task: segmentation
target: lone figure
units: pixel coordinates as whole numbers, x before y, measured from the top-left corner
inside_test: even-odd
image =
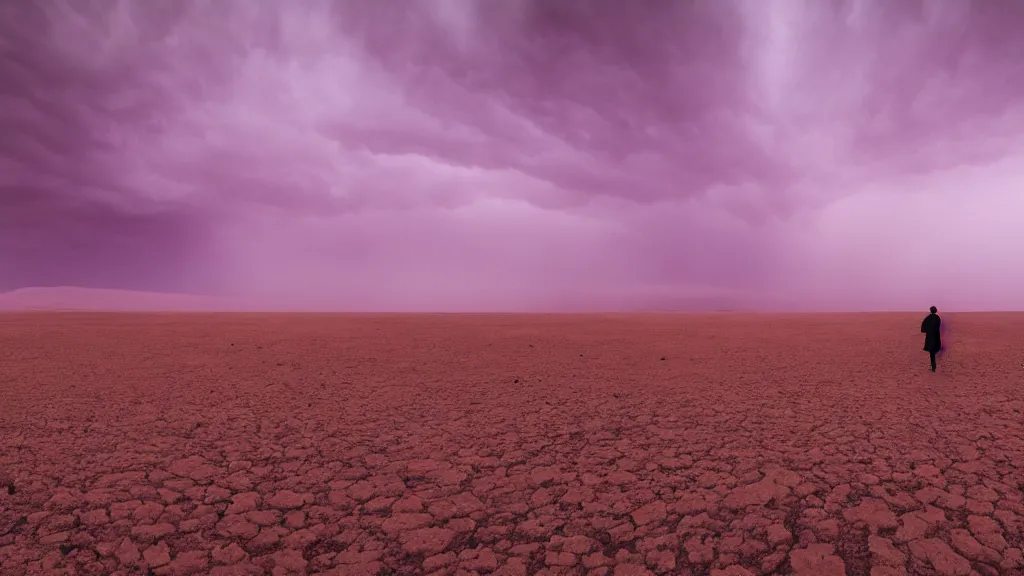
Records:
[[[940,331],[941,319],[937,314],[937,307],[931,306],[929,315],[925,317],[921,325],[921,332],[925,334],[924,350],[928,352],[930,357],[931,371],[936,372],[936,354],[942,349]]]

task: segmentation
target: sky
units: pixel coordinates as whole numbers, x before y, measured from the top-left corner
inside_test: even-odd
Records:
[[[1024,309],[1024,34],[1024,3],[1017,0],[500,0],[293,0],[37,0],[0,0],[0,291],[37,286],[65,286],[210,295],[255,306],[363,310],[536,310],[665,308],[700,301],[722,307],[831,310]]]

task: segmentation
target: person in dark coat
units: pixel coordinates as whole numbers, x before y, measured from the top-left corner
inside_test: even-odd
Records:
[[[921,325],[921,332],[925,334],[924,350],[928,352],[930,356],[931,371],[936,372],[936,355],[941,349],[941,338],[940,334],[941,320],[937,313],[937,307],[931,306],[929,315],[925,317]]]

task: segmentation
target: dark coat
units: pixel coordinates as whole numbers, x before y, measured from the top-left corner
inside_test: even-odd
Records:
[[[940,317],[936,314],[929,314],[923,321],[921,327],[921,332],[925,334],[924,350],[930,352],[936,352],[940,351],[942,346],[940,333],[941,323]]]

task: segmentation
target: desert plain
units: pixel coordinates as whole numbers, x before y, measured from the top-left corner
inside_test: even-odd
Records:
[[[947,347],[936,374],[928,371],[917,314],[751,315],[386,315],[13,313],[0,315],[0,483],[0,574],[252,575],[325,574],[360,576],[417,574],[758,575],[1024,575],[1024,314],[945,314]]]

